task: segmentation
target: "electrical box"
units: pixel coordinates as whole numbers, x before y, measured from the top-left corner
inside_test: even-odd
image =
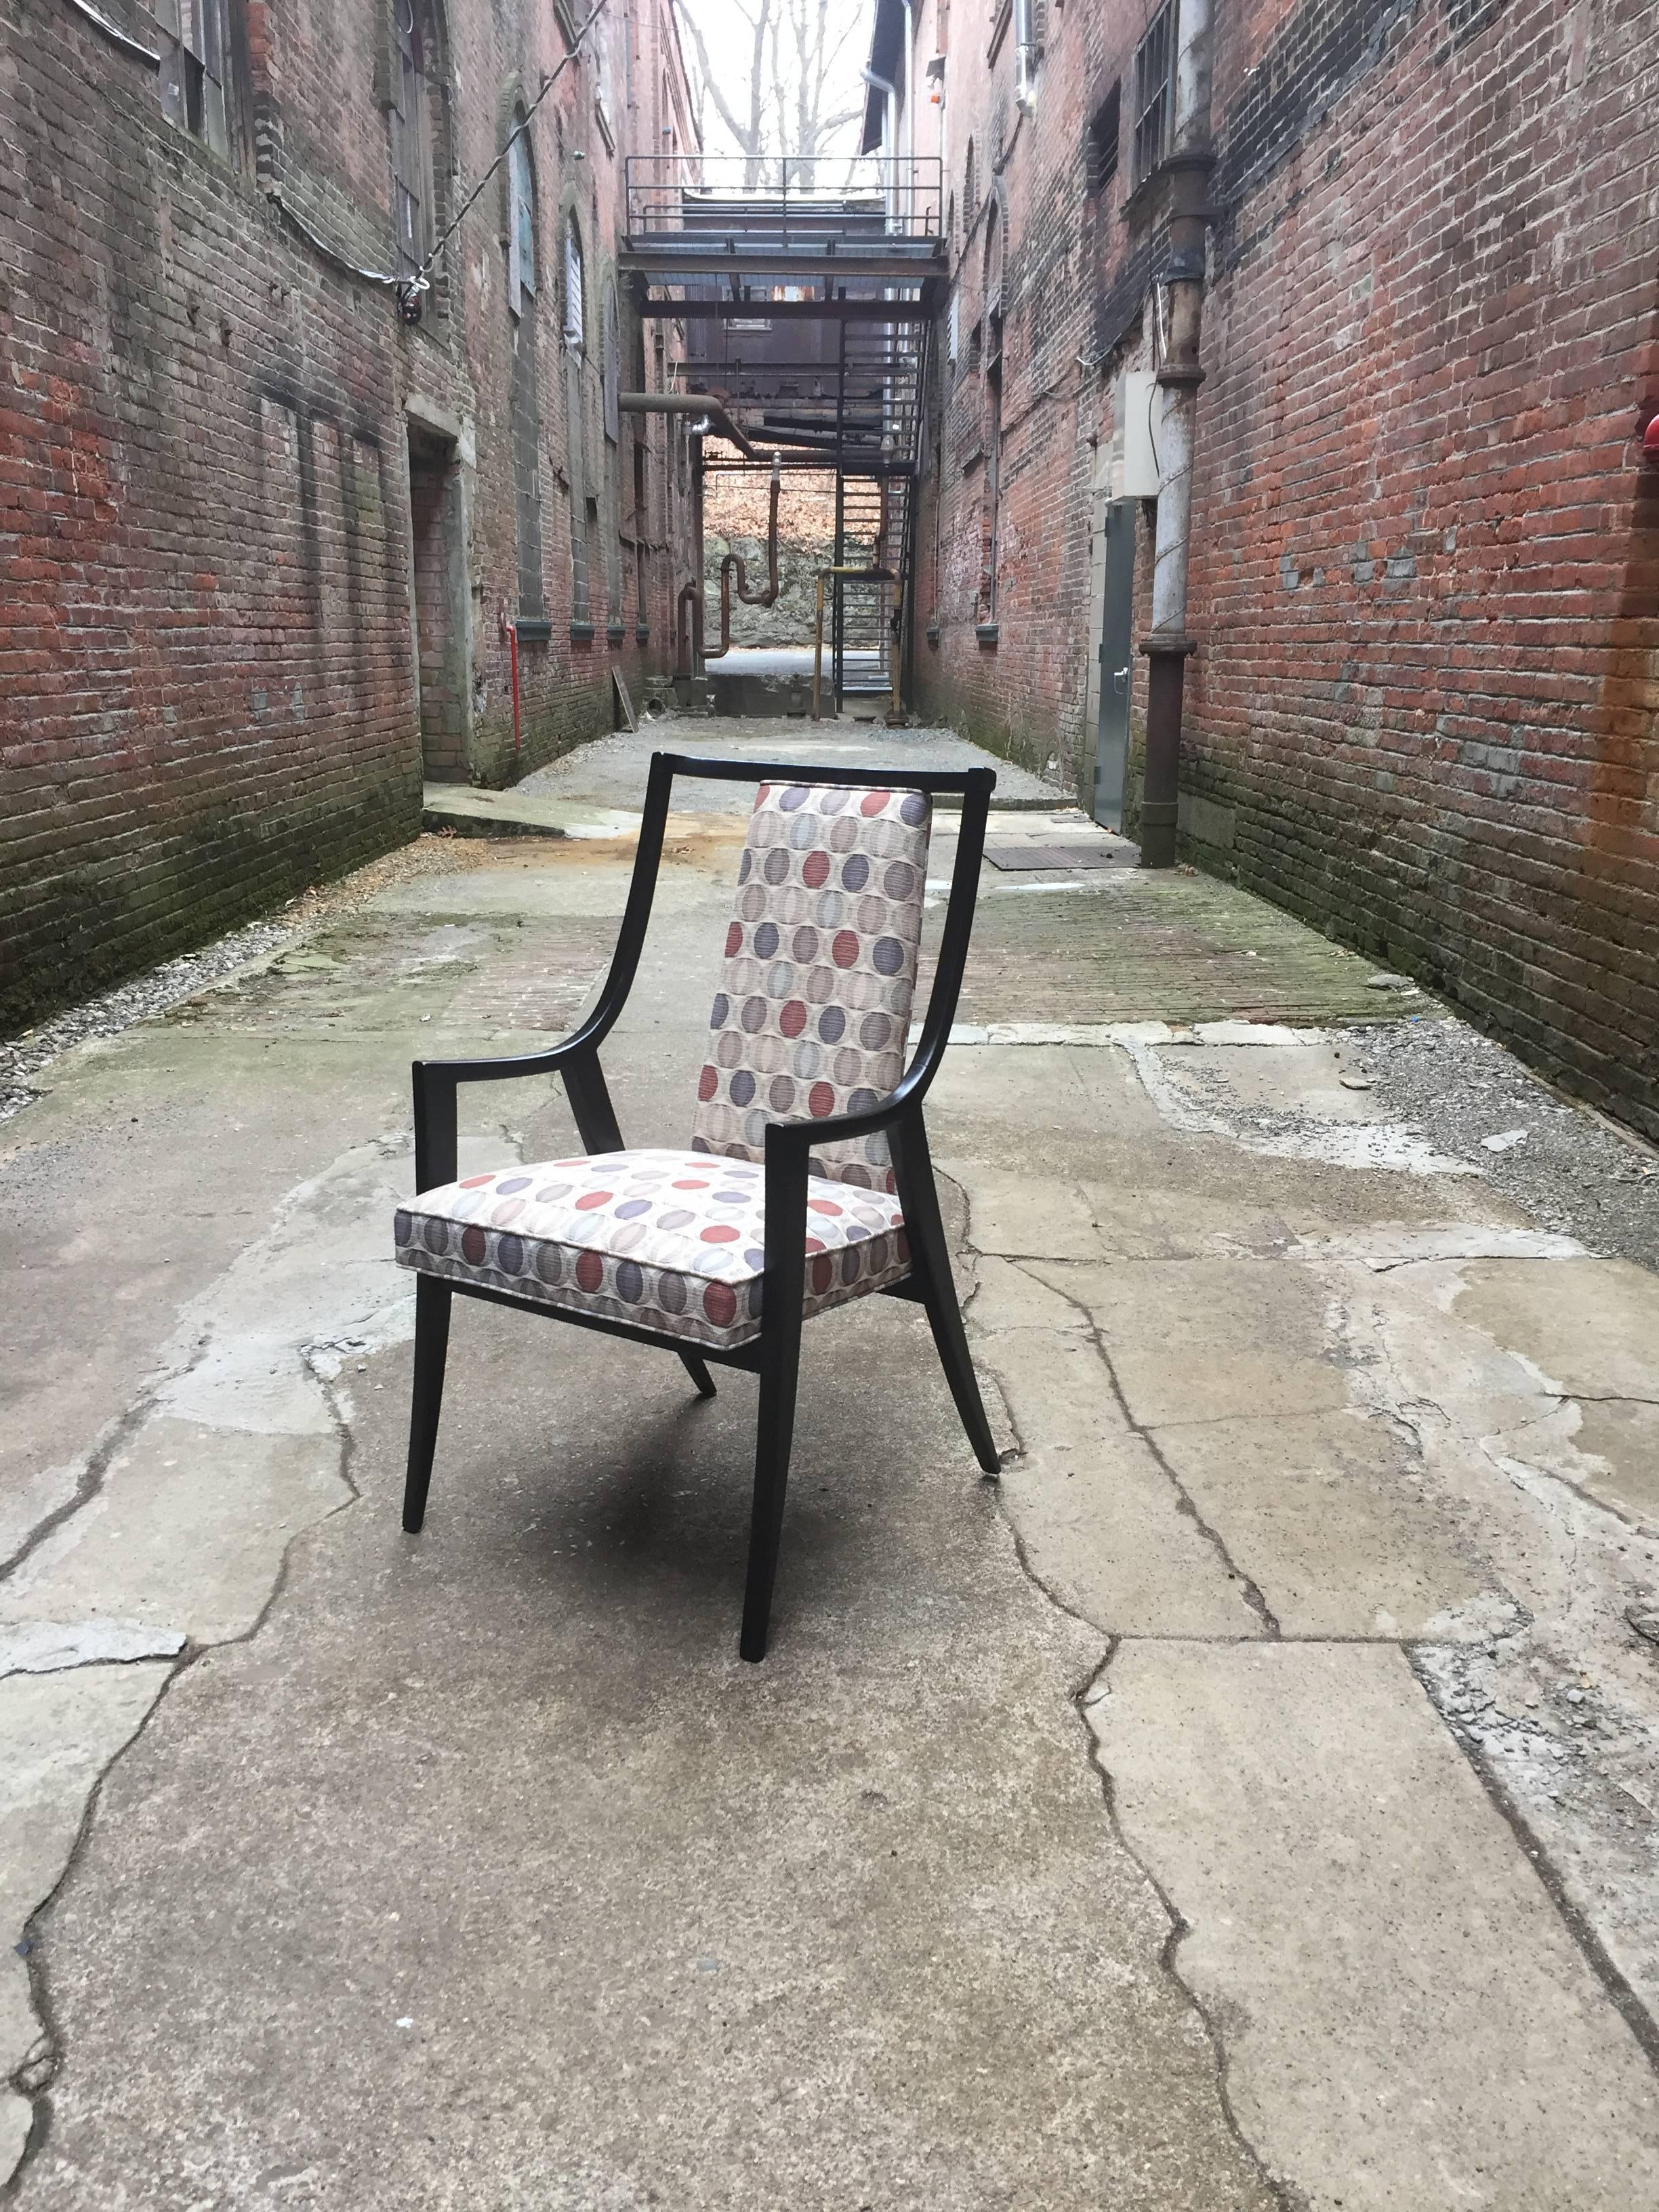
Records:
[[[1116,495],[1127,499],[1154,499],[1159,491],[1156,425],[1161,405],[1161,391],[1152,371],[1127,371],[1121,379],[1117,405],[1119,459],[1121,476]]]

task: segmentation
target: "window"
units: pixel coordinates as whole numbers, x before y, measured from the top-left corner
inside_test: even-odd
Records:
[[[966,149],[964,177],[963,214],[964,240],[971,234],[977,210],[975,194],[975,157],[974,146],[970,138]]]
[[[507,162],[508,213],[508,303],[511,313],[516,317],[524,313],[526,295],[533,298],[537,287],[535,226],[535,179],[525,116],[521,108],[515,112]]]
[[[946,362],[954,367],[958,358],[960,330],[959,295],[953,289],[949,300],[947,318]]]
[[[160,85],[162,106],[169,118],[226,160],[232,158],[234,128],[234,106],[228,93],[230,74],[226,0],[150,0],[150,9],[161,34]]]
[[[1090,121],[1085,143],[1086,191],[1091,196],[1103,191],[1117,174],[1121,128],[1121,81],[1115,81]]]
[[[395,234],[400,274],[410,276],[417,271],[428,252],[433,192],[423,28],[413,0],[393,0],[394,48],[390,119]]]
[[[1167,155],[1175,52],[1176,11],[1174,0],[1165,0],[1136,49],[1134,58],[1134,106],[1133,185],[1138,187],[1156,170]]]
[[[580,350],[584,344],[585,327],[583,256],[579,230],[574,214],[568,220],[565,235],[564,269],[563,336],[567,347]]]

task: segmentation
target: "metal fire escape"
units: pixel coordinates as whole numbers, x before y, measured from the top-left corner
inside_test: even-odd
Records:
[[[760,164],[696,153],[628,159],[626,239],[619,259],[643,317],[681,321],[688,340],[680,390],[715,401],[752,444],[748,458],[726,441],[715,451],[696,445],[698,472],[769,469],[777,453],[785,470],[835,473],[835,568],[882,572],[830,578],[828,599],[835,700],[907,691],[912,630],[915,514],[929,343],[945,279],[941,166],[935,158],[774,159]]]

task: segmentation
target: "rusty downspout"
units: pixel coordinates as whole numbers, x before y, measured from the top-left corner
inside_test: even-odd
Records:
[[[1155,372],[1163,399],[1158,444],[1159,472],[1151,626],[1139,647],[1149,658],[1145,770],[1139,830],[1142,866],[1162,869],[1176,864],[1185,661],[1196,645],[1187,629],[1192,481],[1197,392],[1205,374],[1200,362],[1212,155],[1210,126],[1212,0],[1183,0],[1180,17],[1171,152],[1163,166],[1170,183],[1170,252],[1163,282],[1169,296],[1169,341]]]
[[[732,591],[734,575],[738,596],[744,604],[769,607],[775,602],[780,592],[778,531],[781,480],[781,453],[774,453],[769,492],[767,550],[769,580],[766,588],[752,592],[748,588],[745,564],[741,556],[729,552],[722,561],[720,569],[720,626],[719,647],[704,652],[704,659],[724,657],[731,648]]]

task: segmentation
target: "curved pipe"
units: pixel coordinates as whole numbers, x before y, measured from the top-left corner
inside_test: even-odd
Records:
[[[769,581],[766,589],[752,591],[748,587],[745,562],[740,555],[728,552],[720,564],[720,642],[717,648],[704,651],[704,659],[724,657],[731,649],[732,590],[734,573],[738,596],[744,604],[769,607],[775,602],[781,590],[778,555],[778,527],[781,455],[775,451],[769,490],[767,550]]]
[[[696,661],[704,657],[702,592],[699,584],[689,583],[683,587],[678,599],[676,680],[690,680],[696,676]]]

